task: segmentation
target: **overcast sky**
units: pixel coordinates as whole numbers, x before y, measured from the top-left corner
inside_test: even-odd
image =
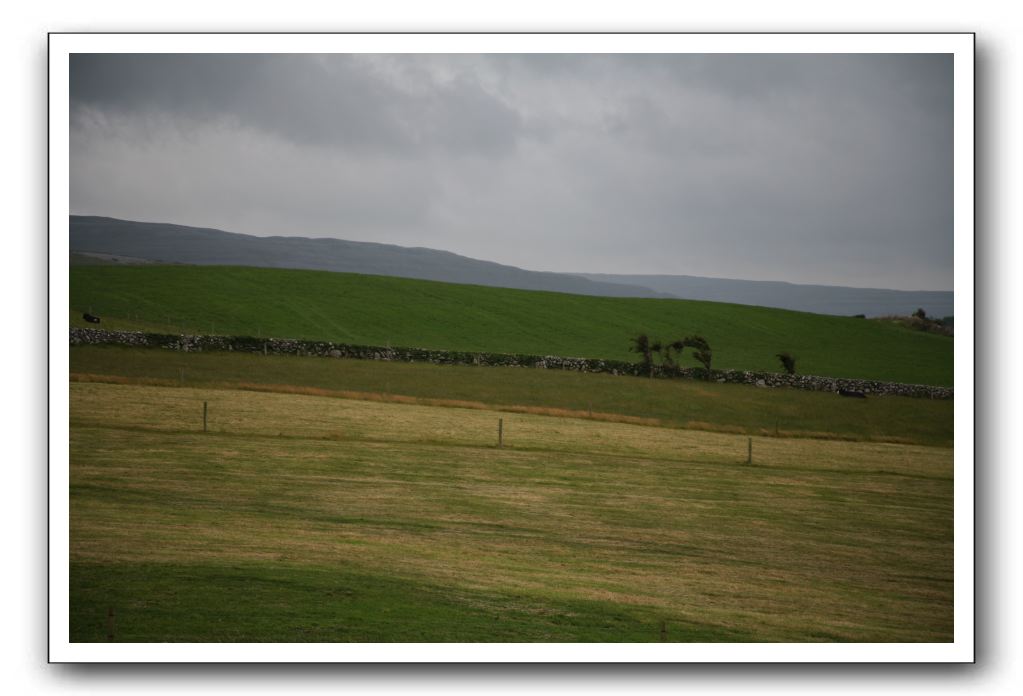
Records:
[[[70,212],[210,227],[251,234],[326,237],[435,248],[533,270],[677,274],[921,290],[952,290],[953,90],[950,55],[124,55],[73,55],[71,63]]]

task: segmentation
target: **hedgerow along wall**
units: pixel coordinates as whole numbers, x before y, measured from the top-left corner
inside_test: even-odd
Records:
[[[569,370],[583,372],[642,377],[710,380],[722,383],[745,384],[768,388],[787,387],[815,391],[851,391],[874,395],[889,395],[936,399],[953,399],[953,388],[857,379],[733,370],[686,368],[645,367],[638,363],[611,360],[482,352],[448,351],[398,347],[366,346],[331,342],[237,336],[161,334],[84,328],[70,328],[70,345],[117,345],[165,349],[189,352],[218,351],[280,355],[316,356],[325,358],[420,362],[442,365],[498,366]]]

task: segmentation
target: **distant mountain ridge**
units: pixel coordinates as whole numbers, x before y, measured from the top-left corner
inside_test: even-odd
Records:
[[[70,251],[198,265],[229,265],[333,271],[404,277],[445,282],[615,297],[672,297],[644,287],[634,287],[628,284],[595,281],[571,274],[530,271],[486,261],[478,260],[439,250],[324,238],[287,237],[276,236],[264,237],[164,223],[139,222],[92,216],[70,216]]]
[[[681,298],[780,308],[824,314],[847,316],[862,314],[869,316],[908,315],[923,307],[928,315],[940,318],[954,315],[953,293],[949,291],[910,291],[818,285],[805,285],[776,281],[757,281],[713,278],[678,275],[629,275],[580,273],[581,276],[595,281],[630,283],[640,285]]]
[[[540,272],[474,259],[441,250],[335,239],[275,236],[265,237],[165,223],[138,222],[105,217],[71,215],[70,220],[70,251],[104,257],[118,257],[197,265],[229,265],[333,271],[413,278],[455,283],[600,296],[693,299],[772,307],[823,314],[880,316],[892,314],[907,315],[922,307],[929,315],[941,317],[953,315],[953,296],[952,292],[902,291],[666,275],[632,275]]]

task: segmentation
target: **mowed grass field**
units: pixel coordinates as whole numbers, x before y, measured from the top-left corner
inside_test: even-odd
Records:
[[[754,437],[754,464],[746,465],[747,436],[566,417],[226,389],[71,382],[70,456],[71,640],[106,641],[108,609],[115,609],[115,641],[746,641],[948,641],[952,639],[952,448],[778,437]],[[504,419],[504,448],[496,447],[498,417]],[[209,404],[209,432],[202,432],[202,402]]]
[[[953,444],[953,401],[889,397],[846,399],[835,394],[789,389],[759,389],[755,387],[688,380],[653,379],[522,368],[457,366],[228,353],[194,353],[109,346],[83,346],[70,349],[71,379],[173,386],[196,386],[329,395],[363,399],[398,401],[583,417],[594,420],[642,422],[651,425],[765,436],[858,440],[948,446]]]
[[[776,354],[785,350],[797,357],[797,371],[805,374],[941,385],[953,385],[953,340],[948,337],[913,331],[897,324],[749,306],[697,301],[598,297],[451,284],[400,278],[298,270],[200,266],[71,266],[69,315],[72,325],[85,326],[83,311],[102,316],[102,328],[312,339],[361,344],[612,359],[635,361],[638,357],[629,351],[630,339],[641,332],[669,341],[693,334],[703,335],[713,348],[715,368],[781,371]],[[696,366],[687,352],[682,364]]]

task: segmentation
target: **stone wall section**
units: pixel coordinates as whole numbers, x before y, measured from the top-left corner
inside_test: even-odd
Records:
[[[682,368],[670,371],[656,365],[651,372],[638,364],[622,361],[564,357],[365,346],[330,342],[231,336],[162,334],[83,328],[70,328],[70,346],[106,344],[168,349],[189,352],[218,351],[233,351],[272,355],[291,355],[410,362],[424,362],[433,364],[525,367],[665,378],[707,379],[704,368]],[[710,370],[709,379],[721,383],[736,383],[768,388],[786,387],[816,391],[849,390],[871,395],[893,395],[935,399],[953,399],[953,388],[866,380],[734,370]]]

